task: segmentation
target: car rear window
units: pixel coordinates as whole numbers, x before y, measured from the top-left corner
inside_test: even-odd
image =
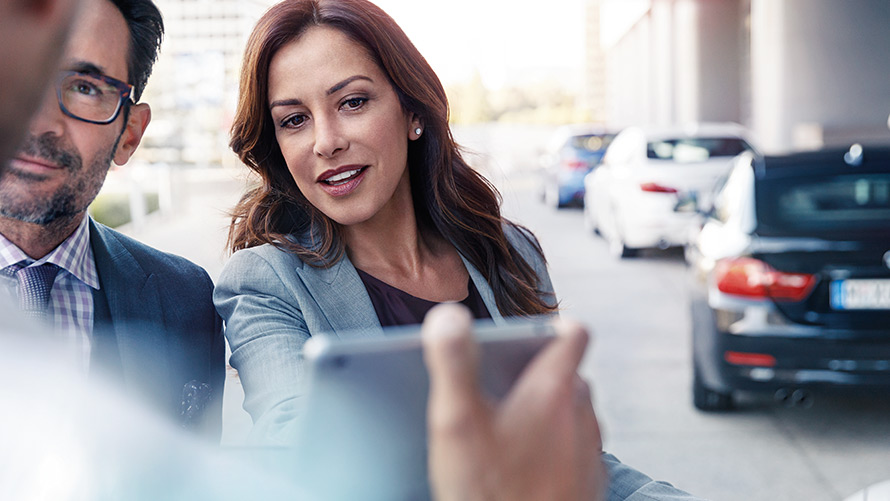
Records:
[[[890,230],[890,174],[884,173],[860,174],[781,179],[767,179],[759,181],[755,189],[758,226],[758,234],[771,233],[816,236],[825,236]]]
[[[611,142],[614,136],[613,134],[607,134],[603,135],[597,134],[592,134],[588,135],[580,135],[571,137],[567,145],[575,149],[581,149],[593,152],[603,151]]]
[[[737,155],[750,148],[744,140],[732,137],[711,137],[709,138],[691,138],[669,139],[650,142],[647,146],[647,157],[653,159],[670,160],[677,163],[685,163],[704,162],[713,157],[729,157]]]

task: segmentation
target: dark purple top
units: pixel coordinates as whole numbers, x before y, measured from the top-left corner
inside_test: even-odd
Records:
[[[422,323],[424,317],[429,310],[438,303],[413,296],[384,282],[361,270],[356,269],[368,293],[382,327],[417,324]],[[484,319],[491,318],[490,314],[472,280],[468,280],[468,296],[460,302],[469,308],[476,319]]]

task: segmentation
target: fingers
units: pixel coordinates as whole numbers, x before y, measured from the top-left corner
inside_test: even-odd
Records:
[[[576,449],[577,457],[576,464],[579,481],[578,486],[580,490],[578,499],[603,500],[609,479],[601,459],[602,449],[602,443],[601,430],[592,405],[591,390],[588,384],[580,377],[576,376],[575,386],[576,396],[575,416],[576,440],[580,446]]]
[[[529,376],[522,379],[525,380],[541,382],[548,381],[560,386],[570,384],[576,376],[579,365],[585,353],[589,338],[586,330],[580,323],[563,320],[559,320],[553,324],[558,335],[543,351],[531,361],[525,372]]]
[[[593,413],[589,389],[585,392],[586,385],[576,373],[585,352],[588,340],[588,333],[580,324],[573,322],[559,322],[554,325],[559,335],[544,348],[530,363],[503,402],[502,410],[505,415],[515,415],[520,417],[514,424],[518,426],[530,426],[526,422],[555,420],[574,429],[580,417],[585,423],[590,423]],[[598,433],[595,429],[589,436],[598,442]]]
[[[602,440],[600,427],[594,411],[591,395],[591,389],[587,382],[583,380],[580,376],[575,376],[575,403],[576,421],[579,425],[579,438],[582,443],[587,444],[599,454],[602,450]]]

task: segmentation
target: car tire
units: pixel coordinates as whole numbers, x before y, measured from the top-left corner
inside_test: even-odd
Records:
[[[699,374],[699,370],[695,366],[693,377],[693,403],[696,408],[702,411],[711,412],[733,410],[734,404],[732,394],[720,392],[707,387],[702,380]]]
[[[629,247],[625,244],[621,237],[616,235],[612,238],[609,241],[610,252],[616,257],[621,259],[637,257],[640,249]]]

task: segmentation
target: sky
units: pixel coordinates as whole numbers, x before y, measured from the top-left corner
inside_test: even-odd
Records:
[[[555,0],[528,2],[517,0],[374,0],[376,4],[394,18],[426,58],[445,85],[467,81],[477,70],[487,87],[496,89],[525,78],[535,79],[548,75],[577,81],[566,82],[574,86],[580,85],[583,69],[584,41],[584,0]]]

